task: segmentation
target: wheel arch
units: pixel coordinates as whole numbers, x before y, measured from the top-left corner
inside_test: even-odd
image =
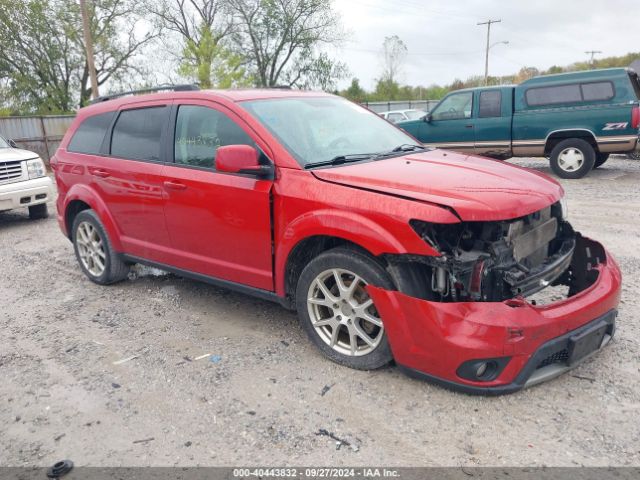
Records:
[[[64,207],[64,218],[67,234],[70,239],[72,238],[72,228],[75,217],[82,211],[89,209],[94,210],[102,223],[111,243],[116,251],[122,252],[122,245],[120,239],[119,231],[113,218],[106,205],[94,191],[87,186],[78,184],[73,186],[66,196]]]
[[[579,138],[588,142],[594,149],[597,154],[599,151],[597,140],[595,134],[590,129],[574,128],[572,129],[554,130],[548,134],[545,140],[544,156],[549,156],[557,144],[565,140],[575,138]]]

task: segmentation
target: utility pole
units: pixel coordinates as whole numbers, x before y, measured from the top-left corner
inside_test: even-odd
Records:
[[[494,20],[490,19],[485,22],[481,22],[477,23],[478,26],[487,25],[487,40],[486,45],[485,68],[485,80],[484,82],[486,86],[488,83],[488,63],[489,59],[490,39],[490,34],[491,24],[496,23],[500,23],[502,19]]]
[[[599,54],[603,52],[601,51],[592,50],[590,51],[585,51],[585,54],[590,55],[590,59],[589,63],[592,69],[594,66],[594,58],[596,54]]]
[[[79,0],[83,24],[83,34],[85,45],[89,74],[91,83],[92,97],[95,98],[99,97],[97,79],[94,59],[94,55],[92,39],[90,27],[90,21],[86,3],[88,0]]]

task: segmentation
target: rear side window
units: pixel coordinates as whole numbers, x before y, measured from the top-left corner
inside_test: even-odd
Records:
[[[567,103],[574,103],[586,101],[602,101],[611,99],[615,96],[615,92],[612,82],[601,82],[579,83],[567,85],[546,87],[532,88],[526,91],[526,101],[529,106],[540,106]]]
[[[502,95],[500,91],[484,91],[480,93],[479,104],[479,118],[500,117],[501,115],[501,99]]]
[[[581,84],[581,87],[584,101],[609,100],[614,97],[614,90],[612,82],[599,82],[593,83]]]
[[[85,119],[80,125],[74,134],[68,146],[67,150],[71,152],[90,154],[100,154],[103,141],[114,116],[115,112],[110,112],[92,116]]]
[[[169,108],[165,106],[125,110],[121,112],[114,126],[111,142],[111,155],[121,158],[139,160],[159,161],[160,157],[162,132],[167,120]]]
[[[218,147],[229,145],[249,145],[255,147],[255,143],[242,128],[225,114],[217,110],[205,106],[184,105],[179,107],[176,123],[174,147],[175,163],[180,164],[215,169],[215,158]]]

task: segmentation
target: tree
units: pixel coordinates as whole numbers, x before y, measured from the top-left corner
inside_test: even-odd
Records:
[[[319,47],[338,44],[343,36],[336,13],[332,9],[330,0],[229,0],[235,24],[234,40],[238,51],[242,51],[246,56],[257,85],[263,87],[274,87],[282,84],[304,88],[333,88],[336,80],[346,75],[346,66],[341,62],[334,61],[324,52],[319,51]]]
[[[215,87],[226,88],[241,85],[247,85],[252,82],[245,69],[246,60],[230,48],[229,37],[234,27],[226,2],[215,0],[148,0],[147,7],[157,19],[161,28],[180,37],[182,47],[176,52],[174,38],[169,36],[164,46],[179,59],[179,73],[197,81],[203,89]]]
[[[48,113],[67,112],[87,102],[91,92],[87,60],[82,33],[82,23],[79,5],[62,0],[0,0],[0,78],[8,79],[7,93],[9,97],[4,101],[17,111]],[[99,86],[109,82],[114,83],[142,72],[133,60],[143,46],[154,37],[153,31],[139,36],[136,30],[139,8],[134,0],[92,0],[88,5]]]
[[[340,94],[345,97],[355,102],[359,103],[363,103],[367,97],[367,93],[360,85],[359,78],[353,78],[349,87]]]
[[[380,80],[388,85],[397,84],[400,76],[402,67],[407,56],[408,51],[406,46],[402,40],[396,35],[390,37],[386,37],[383,43],[382,72]]]

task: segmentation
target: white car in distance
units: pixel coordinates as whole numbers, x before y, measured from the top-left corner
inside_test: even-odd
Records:
[[[45,164],[37,153],[17,148],[15,142],[0,137],[0,212],[24,207],[28,208],[30,219],[39,219],[48,217],[47,203],[53,196],[53,185],[51,180],[47,175]]]

